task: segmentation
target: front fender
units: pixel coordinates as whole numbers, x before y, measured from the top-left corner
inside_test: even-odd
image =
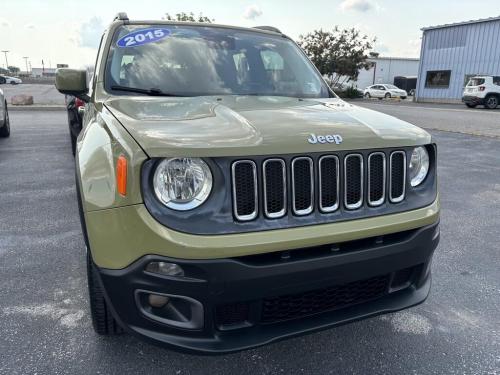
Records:
[[[103,105],[100,109],[93,104],[87,104],[84,120],[84,129],[78,139],[76,156],[77,179],[80,187],[83,211],[87,212],[142,203],[142,198],[140,186],[140,172],[142,164],[148,157],[134,140]],[[128,161],[127,176],[127,193],[124,197],[118,193],[116,179],[116,161],[122,154]]]

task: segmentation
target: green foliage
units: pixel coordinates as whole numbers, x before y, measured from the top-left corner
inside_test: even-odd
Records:
[[[8,66],[8,69],[10,73],[15,74],[19,73],[20,72],[20,68],[15,66]]]
[[[362,97],[359,90],[352,86],[349,86],[343,89],[334,89],[334,91],[339,97],[344,98],[354,99],[357,98]]]
[[[330,81],[330,85],[334,86],[339,83],[343,83],[347,81],[356,79],[360,69],[370,69],[371,63],[367,61],[368,56],[367,53],[371,50],[376,39],[371,39],[366,35],[362,35],[359,30],[354,28],[346,29],[339,29],[337,25],[332,31],[316,30],[304,36],[301,35],[298,43],[323,75],[329,76]]]
[[[215,21],[215,19],[211,19],[205,16],[201,13],[199,13],[197,17],[193,12],[188,13],[183,12],[175,14],[173,17],[168,13],[165,14],[164,20],[174,21],[191,22],[211,23]]]

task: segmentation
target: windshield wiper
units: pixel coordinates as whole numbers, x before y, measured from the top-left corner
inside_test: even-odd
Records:
[[[164,96],[181,97],[185,95],[182,95],[164,92],[161,90],[157,88],[146,89],[130,87],[117,85],[113,85],[115,86],[111,86],[111,89],[115,90],[132,92],[146,94],[146,95],[157,96]]]

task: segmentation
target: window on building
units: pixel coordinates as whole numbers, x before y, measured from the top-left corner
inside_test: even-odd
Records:
[[[451,70],[443,70],[441,71],[428,71],[426,76],[425,87],[428,88],[448,88],[450,83],[451,74]]]

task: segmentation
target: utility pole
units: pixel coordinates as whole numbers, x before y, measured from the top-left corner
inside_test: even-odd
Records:
[[[11,51],[5,50],[0,51],[3,52],[5,56],[6,65],[6,69],[9,70],[8,67],[9,65],[8,64],[7,53]]]
[[[25,59],[26,71],[27,74],[29,74],[28,63],[28,58],[30,58],[26,56],[22,58]]]

